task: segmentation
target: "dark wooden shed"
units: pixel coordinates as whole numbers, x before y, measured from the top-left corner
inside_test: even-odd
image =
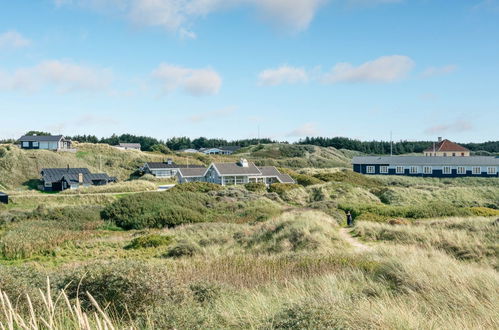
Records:
[[[0,192],[0,203],[8,204],[9,202],[9,197],[6,193]]]

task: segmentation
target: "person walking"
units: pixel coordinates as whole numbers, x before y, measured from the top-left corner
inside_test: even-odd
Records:
[[[353,219],[352,215],[350,211],[347,211],[346,218],[347,216],[347,226],[352,227],[353,225]]]

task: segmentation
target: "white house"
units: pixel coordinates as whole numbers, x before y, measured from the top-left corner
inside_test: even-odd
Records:
[[[159,178],[171,178],[176,176],[179,169],[184,168],[194,169],[195,168],[201,168],[205,170],[205,167],[201,165],[185,165],[177,164],[170,159],[168,159],[164,162],[149,162],[145,163],[141,170],[145,173],[151,174]]]
[[[205,148],[203,148],[199,149],[199,152],[210,155],[212,154],[217,155],[230,155],[232,154],[241,148],[242,147],[236,146],[227,146],[223,147]]]
[[[274,166],[269,166],[257,167],[254,163],[249,162],[245,158],[235,163],[213,163],[202,171],[199,169],[181,169],[176,173],[180,183],[197,181],[200,182],[206,182],[224,185],[239,185],[254,182],[261,182],[267,185],[274,183],[295,183],[293,179],[288,175],[280,172]]]

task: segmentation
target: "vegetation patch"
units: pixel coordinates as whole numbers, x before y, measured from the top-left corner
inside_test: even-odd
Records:
[[[172,237],[156,234],[150,234],[148,235],[144,235],[133,239],[124,249],[132,249],[149,248],[154,247],[154,248],[162,246],[168,246],[172,241]]]

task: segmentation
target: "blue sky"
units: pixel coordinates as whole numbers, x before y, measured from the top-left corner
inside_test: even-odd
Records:
[[[499,139],[499,0],[141,0],[26,0],[22,1],[2,1],[0,5],[0,138],[16,138],[27,130],[44,130],[67,135],[84,134],[107,136],[113,133],[133,133],[165,139],[173,136],[241,138],[264,137],[294,141],[306,136],[344,136],[366,140],[389,139],[391,130],[395,140],[430,140],[442,136],[461,142],[495,140]]]

